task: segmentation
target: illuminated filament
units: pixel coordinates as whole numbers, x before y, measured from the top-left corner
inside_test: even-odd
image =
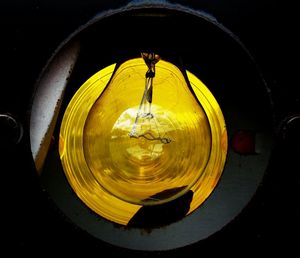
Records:
[[[148,140],[158,140],[162,142],[160,143],[166,144],[171,142],[171,138],[161,137],[159,131],[159,125],[156,124],[156,128],[158,132],[158,137],[154,136],[151,131],[147,131],[139,135],[136,128],[140,118],[147,119],[149,120],[154,119],[154,114],[151,113],[151,108],[153,92],[153,79],[155,76],[155,64],[159,61],[160,57],[159,55],[152,53],[141,53],[142,57],[144,60],[148,68],[148,70],[145,75],[145,87],[144,91],[138,110],[135,120],[134,124],[129,134],[130,138],[138,138],[142,137]]]

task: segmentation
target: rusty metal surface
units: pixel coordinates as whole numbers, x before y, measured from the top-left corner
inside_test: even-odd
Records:
[[[40,172],[47,154],[51,139],[55,126],[57,118],[66,87],[79,53],[80,46],[78,42],[73,42],[68,48],[60,50],[60,52],[53,57],[42,73],[39,80],[37,81],[36,90],[33,95],[33,100],[30,118],[30,134],[31,150],[38,172]]]

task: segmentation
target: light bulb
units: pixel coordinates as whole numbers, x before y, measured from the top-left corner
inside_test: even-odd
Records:
[[[204,174],[210,155],[212,142],[210,125],[207,116],[188,81],[184,71],[173,64],[162,59],[155,53],[142,53],[142,57],[128,60],[116,66],[115,70],[109,82],[90,110],[86,119],[83,132],[83,146],[84,156],[89,169],[98,184],[108,193],[125,202],[140,205],[152,205],[164,203],[174,199],[186,193]]]

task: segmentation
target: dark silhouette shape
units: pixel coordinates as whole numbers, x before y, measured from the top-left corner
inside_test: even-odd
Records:
[[[184,218],[187,213],[188,213],[193,196],[193,192],[190,190],[181,196],[176,199],[166,203],[157,205],[149,206],[145,206],[141,207],[135,215],[131,219],[126,226],[131,227],[142,228],[147,230],[151,230],[151,229],[165,226]],[[185,187],[177,187],[179,188],[174,188],[163,191],[152,196],[149,198],[165,198],[170,196],[179,191]]]

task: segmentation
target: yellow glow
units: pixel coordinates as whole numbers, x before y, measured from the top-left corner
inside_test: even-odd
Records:
[[[140,135],[147,136],[134,138],[128,136],[133,129],[145,83],[145,74],[147,67],[142,58],[136,58],[122,64],[111,77],[115,68],[115,64],[107,67],[94,75],[80,87],[70,102],[65,112],[60,131],[59,151],[64,170],[70,184],[76,193],[83,202],[94,211],[106,219],[125,225],[142,205],[153,205],[169,201],[183,194],[190,189],[195,192],[190,207],[190,213],[200,206],[210,194],[220,178],[226,158],[227,148],[227,135],[224,118],[218,104],[211,93],[201,81],[192,74],[187,72],[189,80],[197,99],[194,98],[178,68],[172,64],[162,60],[157,63],[153,89],[153,103],[151,108],[152,118],[140,117],[134,130]],[[172,188],[186,186],[182,191],[162,199],[154,199],[148,198],[159,192]],[[167,143],[161,139],[168,139],[171,141]]]
[[[84,130],[84,152],[86,160],[92,174],[99,184],[110,193],[127,202],[143,205],[157,204],[169,201],[188,191],[201,175],[206,166],[210,154],[211,142],[210,127],[204,111],[190,91],[182,74],[177,67],[169,63],[162,61],[156,65],[156,74],[154,78],[153,95],[153,103],[151,109],[151,117],[139,117],[136,124],[135,123],[145,86],[145,75],[147,68],[142,58],[130,60],[122,64],[116,71],[108,85],[92,107],[87,118]],[[176,187],[183,187],[181,191],[167,198],[148,198],[158,193]],[[134,138],[129,136],[133,130],[135,134],[145,136]],[[170,143],[163,143],[162,139],[169,139]]]

